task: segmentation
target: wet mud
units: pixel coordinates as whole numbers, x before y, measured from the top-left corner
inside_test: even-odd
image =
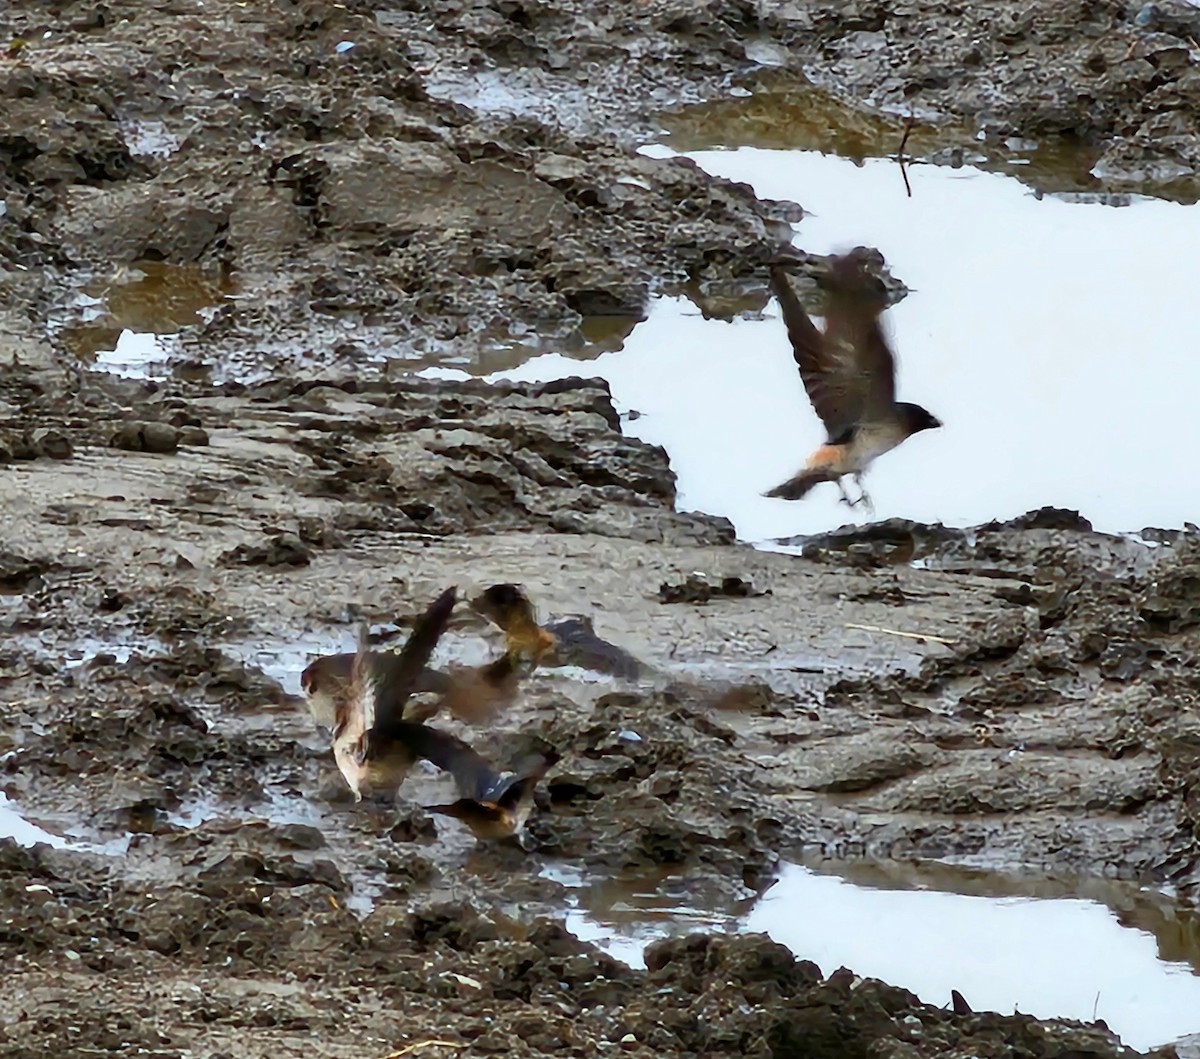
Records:
[[[669,873],[737,902],[763,891],[784,859],[827,855],[1135,879],[1192,897],[1200,887],[1200,540],[1192,532],[1104,536],[1070,513],[1049,511],[967,532],[893,523],[806,540],[801,557],[738,546],[726,520],[675,510],[675,481],[663,450],[623,436],[606,384],[585,377],[537,386],[420,380],[405,372],[429,363],[477,366],[552,342],[583,357],[631,328],[655,293],[686,290],[717,316],[761,298],[767,260],[804,257],[788,245],[800,208],[633,150],[681,104],[712,99],[767,67],[803,74],[849,99],[990,137],[1072,137],[1100,153],[1105,180],[1177,193],[1196,156],[1189,29],[1117,4],[886,4],[450,3],[20,4],[0,15],[0,612],[0,786],[11,809],[54,838],[31,849],[0,840],[1,1055],[347,1054],[914,1055],[1117,1055],[1107,1028],[934,1008],[893,987],[808,963],[760,937],[671,939],[634,971],[564,933],[558,868]],[[462,827],[420,809],[448,793],[433,769],[413,775],[395,806],[352,805],[323,738],[294,697],[303,657],[349,647],[359,618],[401,631],[443,587],[523,582],[547,619],[583,619],[626,654],[555,657],[490,733],[453,726],[509,761],[532,734],[560,748],[529,825],[530,851],[477,846]],[[94,369],[124,328],[163,336],[164,358],[149,380]],[[439,660],[483,661],[497,646],[483,625],[464,616],[450,629]]]

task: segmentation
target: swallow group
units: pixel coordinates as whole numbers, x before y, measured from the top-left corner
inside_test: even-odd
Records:
[[[872,462],[919,432],[943,426],[939,419],[922,406],[896,400],[896,367],[894,354],[882,330],[880,316],[888,304],[882,283],[867,271],[860,254],[832,256],[827,275],[819,280],[826,293],[825,331],[817,329],[780,266],[771,266],[770,279],[805,390],[827,433],[826,442],[813,453],[799,472],[763,495],[797,501],[822,482],[836,482],[846,505],[872,507],[861,478]],[[861,495],[851,501],[842,480],[852,475]]]
[[[572,618],[543,628],[521,586],[496,583],[470,602],[472,609],[504,632],[504,653],[484,666],[433,668],[428,664],[457,604],[457,587],[448,588],[420,615],[400,652],[371,650],[364,625],[355,651],[318,657],[304,669],[300,682],[315,723],[330,731],[334,759],[357,802],[366,790],[396,793],[417,761],[425,759],[453,777],[459,798],[425,809],[461,820],[479,839],[502,839],[518,834],[530,812],[536,785],[559,758],[549,746],[528,755],[507,772],[497,772],[470,744],[429,723],[440,711],[468,724],[487,724],[513,703],[521,680],[541,664],[578,665],[633,679],[645,670],[638,660],[597,636],[586,618]],[[872,506],[861,479],[872,462],[918,432],[941,427],[941,422],[921,405],[896,400],[896,360],[880,324],[888,300],[882,283],[868,272],[860,254],[832,256],[827,274],[819,280],[826,294],[824,331],[816,327],[781,267],[771,266],[770,279],[805,390],[828,436],[797,473],[764,495],[798,501],[820,483],[836,483],[846,504]],[[842,479],[853,477],[861,495],[852,501]],[[434,700],[412,701],[419,694],[431,694]]]
[[[301,686],[315,724],[330,731],[333,759],[358,803],[365,792],[395,794],[418,760],[425,759],[453,777],[459,797],[450,803],[424,807],[426,811],[459,819],[481,840],[502,839],[518,834],[531,811],[535,786],[560,757],[550,746],[527,755],[506,772],[497,772],[473,747],[449,732],[427,723],[444,710],[456,719],[474,724],[491,721],[514,701],[520,681],[560,645],[556,635],[538,624],[532,603],[518,585],[498,583],[469,602],[472,610],[496,624],[504,634],[504,653],[481,667],[452,666],[443,671],[430,667],[430,660],[458,602],[457,586],[446,589],[420,614],[400,652],[370,649],[366,626],[360,627],[356,651],[316,657],[301,673]],[[412,701],[420,692],[434,695],[432,703],[419,704]]]

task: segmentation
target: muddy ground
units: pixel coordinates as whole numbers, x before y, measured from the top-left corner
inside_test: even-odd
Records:
[[[780,859],[822,853],[1134,878],[1193,894],[1200,888],[1199,541],[1166,534],[1156,546],[1097,534],[1065,512],[966,533],[898,525],[810,542],[803,558],[738,547],[726,522],[677,511],[665,453],[625,437],[602,382],[499,388],[403,378],[408,366],[524,355],[541,343],[587,355],[598,329],[620,340],[656,292],[685,290],[713,314],[762,303],[762,264],[785,257],[820,268],[787,245],[799,206],[765,202],[688,164],[632,154],[671,106],[712,98],[767,66],[939,124],[966,145],[1067,133],[1103,158],[1106,181],[1177,191],[1200,157],[1191,16],[1108,3],[533,3],[27,3],[0,11],[0,419],[1,787],[12,804],[71,848],[2,846],[0,1055],[385,1055],[430,1039],[407,1054],[1116,1055],[1105,1030],[936,1010],[891,987],[816,968],[757,938],[665,942],[636,973],[563,934],[557,866],[595,874],[673,872],[735,904],[762,890]],[[306,653],[347,647],[358,615],[403,627],[443,586],[524,581],[546,615],[582,614],[646,665],[636,681],[547,669],[484,740],[502,758],[533,731],[562,749],[530,825],[532,852],[485,848],[418,807],[448,793],[432,770],[411,779],[396,808],[349,805],[325,742],[287,695]],[[117,332],[130,267],[147,260],[192,269],[230,297],[175,337],[176,370],[148,383],[93,372],[90,356]],[[762,594],[664,603],[659,592],[696,572],[747,579]],[[442,660],[482,661],[495,642],[464,614],[445,642]]]

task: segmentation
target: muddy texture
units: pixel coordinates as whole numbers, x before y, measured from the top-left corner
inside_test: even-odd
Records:
[[[1200,890],[1196,690],[1200,541],[1187,532],[1158,547],[1097,534],[1071,513],[1049,511],[967,532],[895,523],[829,534],[798,558],[735,546],[723,521],[676,512],[664,453],[620,435],[604,384],[581,379],[542,388],[435,382],[207,387],[89,377],[82,391],[55,388],[53,371],[10,375],[14,420],[60,423],[75,455],[12,463],[2,481],[7,530],[0,561],[6,613],[2,787],[12,806],[71,845],[62,850],[6,848],[13,897],[3,944],[23,983],[5,999],[6,1055],[49,1049],[80,1055],[124,1034],[165,1055],[200,1047],[267,1055],[316,1033],[336,1051],[346,1004],[383,1053],[424,1036],[533,1056],[558,1045],[586,1055],[603,1039],[663,1054],[789,1054],[793,1048],[934,1055],[967,1045],[977,1054],[1111,1054],[1105,1032],[935,1011],[877,983],[846,1007],[847,978],[824,979],[760,940],[681,942],[650,956],[646,977],[561,937],[551,922],[567,897],[558,874],[666,873],[743,903],[765,888],[781,860],[823,853],[1124,877]],[[433,819],[419,807],[445,800],[448,781],[428,768],[408,780],[396,805],[350,802],[324,739],[292,697],[302,659],[348,646],[359,618],[402,630],[445,584],[474,589],[504,579],[528,585],[545,621],[585,614],[595,635],[638,661],[608,677],[552,666],[537,674],[490,732],[452,725],[504,765],[543,738],[563,755],[540,789],[525,851],[478,847],[455,821]],[[202,422],[210,444],[155,454],[109,443],[120,422],[170,422],[173,417]],[[497,651],[494,634],[465,610],[454,622],[438,659],[476,663]],[[664,603],[660,587],[690,581],[737,590]],[[1024,1032],[1061,1039],[1061,1051],[1022,1052]],[[104,973],[93,1002],[72,982]]]
[[[416,378],[401,371],[427,363],[509,367],[546,345],[585,357],[627,332],[656,292],[685,291],[711,316],[761,307],[764,263],[786,257],[811,274],[823,264],[788,246],[799,208],[632,150],[666,107],[718,94],[734,80],[774,63],[875,103],[980,124],[989,137],[1073,135],[1104,152],[1109,171],[1168,183],[1195,159],[1188,26],[1113,4],[946,4],[542,3],[28,3],[0,13],[0,678],[0,815],[17,810],[63,848],[1,843],[0,1055],[385,1055],[425,1039],[420,1055],[1117,1055],[1105,1029],[933,1009],[892,987],[801,962],[761,938],[666,941],[637,973],[563,934],[564,874],[660,873],[743,903],[762,891],[782,858],[825,854],[1127,877],[1200,891],[1200,718],[1196,705],[1200,546],[1193,532],[1157,534],[1161,547],[1099,535],[1071,513],[1050,511],[965,533],[899,523],[829,534],[795,557],[740,548],[726,521],[675,510],[675,483],[664,451],[626,437],[602,381],[497,386]],[[294,700],[299,670],[312,654],[348,648],[361,617],[394,639],[443,587],[524,582],[563,643],[492,732],[454,726],[504,764],[536,736],[560,749],[529,825],[529,850],[476,846],[457,823],[422,811],[449,791],[432,768],[410,777],[396,805],[351,803],[323,738]],[[124,328],[166,334],[163,376],[147,383],[89,370]],[[497,651],[494,635],[465,613],[448,633],[437,661],[479,663]]]

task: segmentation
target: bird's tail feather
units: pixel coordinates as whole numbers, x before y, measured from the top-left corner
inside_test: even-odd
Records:
[[[786,481],[763,494],[765,497],[792,500],[798,500],[802,498],[815,486],[823,482],[836,480],[826,471],[821,469],[803,470]]]

